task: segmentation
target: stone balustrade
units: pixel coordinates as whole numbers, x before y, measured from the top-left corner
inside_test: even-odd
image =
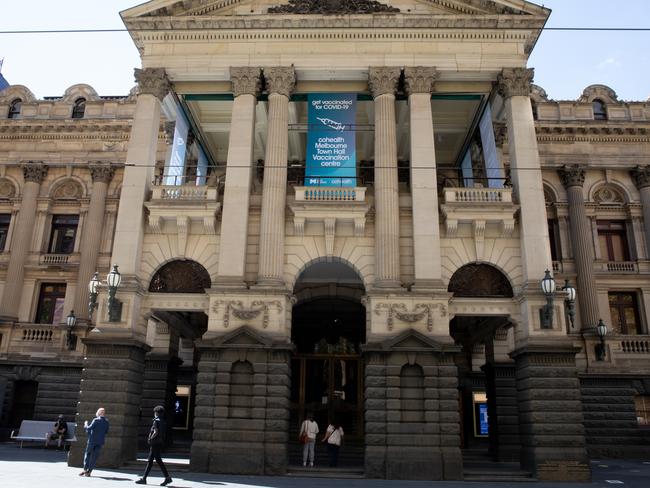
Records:
[[[599,341],[598,337],[592,336],[586,338],[587,353],[590,359],[590,368],[597,370],[603,369],[611,372],[616,371],[623,372],[634,371],[640,373],[646,373],[650,374],[650,335],[628,335],[612,334],[605,337],[606,353],[604,361],[596,361],[595,348]]]
[[[478,203],[482,204],[497,203],[512,203],[512,189],[486,188],[444,188],[443,193],[444,203]]]
[[[609,262],[603,263],[602,267],[602,271],[613,273],[638,273],[639,269],[636,262],[629,261]]]
[[[327,202],[340,202],[344,201],[365,202],[366,187],[295,187],[295,202],[303,202],[307,201],[312,202],[318,201]]]
[[[66,340],[66,325],[55,324],[12,323],[0,328],[0,334],[3,338],[0,350],[0,356],[4,356],[8,354],[14,354],[38,357],[52,356],[72,353],[67,349]],[[76,353],[81,353],[81,349],[78,345]],[[75,329],[75,334],[79,335],[80,331]]]
[[[620,343],[620,348],[623,353],[630,354],[650,354],[650,339],[644,338],[645,339],[640,339],[622,340]]]
[[[218,192],[216,187],[189,185],[184,185],[180,186],[174,185],[157,185],[153,187],[151,201],[167,201],[172,202],[177,201],[181,201],[185,203],[190,202],[217,202]]]
[[[69,254],[48,254],[50,253],[40,255],[39,264],[43,265],[52,266],[79,265],[79,253]]]

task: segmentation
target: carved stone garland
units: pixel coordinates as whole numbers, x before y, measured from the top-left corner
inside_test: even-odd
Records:
[[[230,317],[231,315],[240,320],[245,321],[252,321],[262,314],[262,326],[264,329],[268,328],[269,322],[269,309],[273,308],[280,312],[282,311],[282,305],[280,301],[276,300],[266,302],[260,300],[256,300],[252,302],[250,307],[245,307],[241,300],[222,300],[215,302],[212,311],[217,313],[222,305],[225,306],[223,318],[223,324],[224,328],[228,328],[230,324]]]
[[[411,312],[407,311],[405,304],[401,303],[378,303],[375,308],[375,314],[380,315],[385,309],[387,312],[387,324],[388,330],[393,330],[394,326],[394,318],[406,323],[413,324],[423,320],[426,316],[427,329],[430,333],[433,329],[433,322],[432,311],[439,308],[441,317],[445,317],[447,313],[446,307],[441,304],[416,304]]]
[[[377,1],[369,0],[289,0],[288,4],[269,8],[267,13],[274,14],[360,14],[385,13],[399,13],[401,9],[386,5]]]

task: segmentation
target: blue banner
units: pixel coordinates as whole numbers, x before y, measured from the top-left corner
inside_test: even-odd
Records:
[[[189,124],[185,118],[181,108],[177,106],[177,112],[171,156],[164,173],[164,185],[181,185],[184,183],[183,179],[185,172],[185,159],[187,147],[186,143],[189,131]]]
[[[354,126],[356,115],[356,94],[340,93],[330,93],[328,94],[309,94],[308,99],[308,121],[309,127],[306,160],[305,186],[356,186],[356,146]]]

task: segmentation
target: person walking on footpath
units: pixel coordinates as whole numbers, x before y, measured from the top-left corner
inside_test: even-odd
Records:
[[[299,437],[303,444],[303,467],[307,465],[308,461],[310,467],[314,467],[316,437],[319,432],[319,428],[317,424],[314,420],[314,417],[312,413],[308,413],[306,421],[305,419],[301,426]]]
[[[337,467],[340,447],[344,435],[344,431],[338,422],[333,421],[327,428],[323,442],[327,443],[329,462],[329,467]]]
[[[170,477],[161,457],[161,453],[164,446],[166,431],[166,424],[164,420],[164,406],[156,406],[154,409],[154,419],[148,437],[148,442],[150,449],[147,463],[144,474],[140,479],[135,482],[137,484],[147,484],[147,478],[153,465],[154,458],[166,479],[159,486],[165,486],[172,482],[172,478]]]
[[[95,417],[89,425],[87,420],[84,423],[84,428],[88,436],[87,446],[85,451],[83,471],[78,475],[89,477],[96,464],[99,455],[105,441],[105,437],[109,429],[109,423],[105,416],[105,409],[102,407],[97,410]]]

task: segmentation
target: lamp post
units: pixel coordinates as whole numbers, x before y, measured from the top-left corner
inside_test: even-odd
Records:
[[[89,297],[88,310],[89,320],[92,319],[92,315],[94,311],[97,306],[98,288],[101,283],[99,279],[98,272],[95,272],[93,276],[88,285],[89,293]]]
[[[109,297],[108,300],[108,313],[110,322],[121,322],[122,302],[115,298],[116,293],[121,281],[121,275],[118,270],[118,265],[114,264],[112,269],[108,274],[106,279],[108,286]]]
[[[540,320],[542,329],[553,329],[553,309],[554,297],[557,289],[555,281],[547,268],[545,275],[541,281],[541,288],[546,298],[547,302],[540,310]],[[564,292],[571,326],[573,327],[575,314],[575,301],[577,292],[575,288],[570,284],[569,280],[565,280],[565,285],[558,290]]]
[[[595,327],[596,335],[600,338],[600,343],[595,345],[595,352],[597,361],[604,361],[606,356],[605,337],[608,331],[607,325],[606,325],[601,318],[598,323]]]
[[[72,309],[70,313],[66,318],[66,324],[67,328],[66,333],[66,343],[68,350],[72,350],[76,349],[76,344],[77,336],[73,332],[74,328],[76,324],[76,317]]]

